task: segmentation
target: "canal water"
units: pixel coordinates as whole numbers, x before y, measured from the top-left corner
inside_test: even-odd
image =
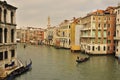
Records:
[[[33,62],[32,69],[32,70],[28,72],[23,74],[15,79],[16,80],[120,80],[120,65],[117,60],[114,56],[92,56],[89,58],[91,59],[86,62],[79,64],[78,65],[75,61],[77,56],[83,57],[87,56],[86,55],[79,53],[72,53],[68,50],[62,49],[56,49],[52,47],[46,46],[40,46],[26,45],[28,46],[24,49],[23,45],[21,44],[20,43],[17,47],[17,51],[19,59],[21,59],[24,61],[28,60],[31,58]]]

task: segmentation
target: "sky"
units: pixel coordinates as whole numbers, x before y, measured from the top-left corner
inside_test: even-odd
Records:
[[[103,9],[103,10],[107,8],[109,6],[117,6],[120,1],[120,0],[6,0],[8,4],[10,4],[18,8],[16,12],[16,19],[17,27],[31,27],[46,28],[48,21],[47,23],[48,16],[50,16],[51,24],[51,26],[56,26],[60,24],[62,22],[67,19],[68,20],[72,19],[73,17],[77,17],[76,18],[85,16],[88,13],[94,11],[98,9]],[[2,1],[4,0],[0,0]]]

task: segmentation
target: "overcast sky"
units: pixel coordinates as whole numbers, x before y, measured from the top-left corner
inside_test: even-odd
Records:
[[[17,15],[16,13],[17,19],[16,18],[17,22],[17,27],[24,27],[22,26],[27,27],[27,26],[32,27],[39,27],[46,28],[47,24],[47,19],[49,15],[51,19],[51,25],[54,26],[55,26],[61,23],[63,20],[68,19],[72,19],[74,17],[83,17],[81,16],[85,15],[90,12],[98,9],[104,9],[109,6],[117,6],[118,2],[120,2],[120,0],[6,0],[7,2],[8,3],[12,5],[17,7],[18,8],[17,11]]]

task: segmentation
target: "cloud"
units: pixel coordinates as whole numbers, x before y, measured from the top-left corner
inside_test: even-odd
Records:
[[[66,19],[72,19],[74,17],[79,17],[84,15],[87,14],[87,13],[97,9],[104,9],[108,6],[117,6],[118,2],[117,0],[8,0],[7,2],[17,7],[18,7],[17,14],[17,23],[19,27],[25,26],[42,27],[46,27],[47,25],[47,17],[50,16],[51,18],[51,24],[54,26],[60,24],[61,22],[62,21]]]

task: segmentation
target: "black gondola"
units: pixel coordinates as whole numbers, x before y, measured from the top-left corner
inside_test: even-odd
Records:
[[[81,58],[79,60],[78,56],[76,62],[79,63],[85,62],[85,61],[89,60],[89,57]]]
[[[21,75],[21,74],[26,72],[30,70],[32,66],[32,61],[30,59],[30,63],[25,66],[23,66],[17,69],[12,72],[6,77],[7,79],[5,80],[11,80],[17,76]]]

